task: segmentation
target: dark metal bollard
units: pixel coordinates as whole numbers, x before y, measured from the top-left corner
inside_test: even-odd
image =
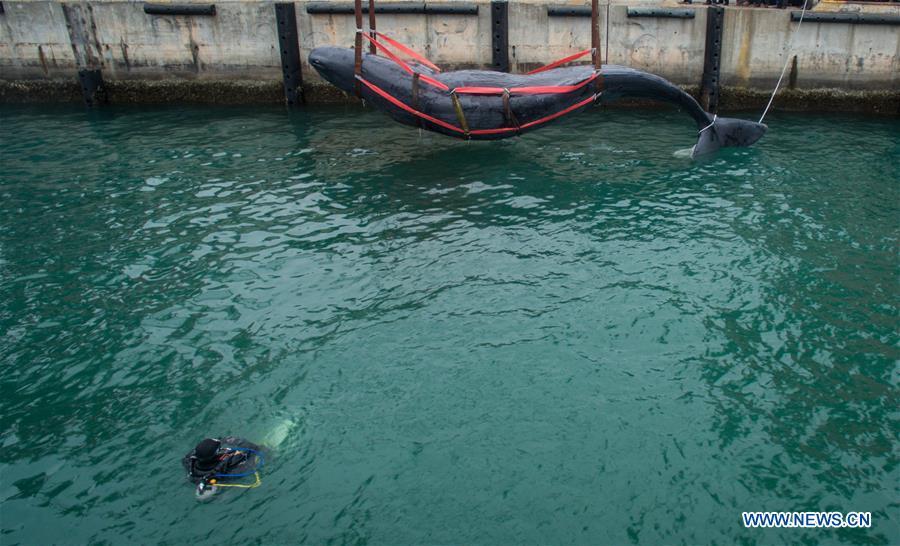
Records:
[[[704,59],[704,69],[701,83],[700,96],[700,104],[708,112],[713,113],[717,112],[720,85],[719,80],[721,60],[721,51],[725,9],[719,6],[709,6],[707,12],[706,41]]]
[[[497,71],[504,72],[509,72],[508,13],[508,3],[504,0],[492,0],[491,5],[492,49],[492,68]]]
[[[286,104],[290,107],[304,102],[302,75],[299,46],[299,36],[297,28],[295,6],[293,2],[275,2],[276,24],[278,33],[279,47],[283,73],[283,81]]]

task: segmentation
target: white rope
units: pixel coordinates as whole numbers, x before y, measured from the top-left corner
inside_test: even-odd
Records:
[[[797,26],[792,33],[786,52],[786,59],[782,71],[766,107],[760,118],[759,123],[762,123],[773,102],[786,71],[789,62],[791,58],[790,53],[793,49],[794,38],[795,38],[801,26],[808,4],[811,0],[804,0],[800,18]]]
[[[714,117],[711,123],[705,127],[699,130],[698,134],[704,133],[703,132],[712,127],[715,123],[717,119],[717,114],[714,114]]]

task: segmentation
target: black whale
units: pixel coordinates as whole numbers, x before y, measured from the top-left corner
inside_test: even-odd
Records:
[[[504,138],[529,131],[541,126],[547,117],[570,108],[572,112],[582,110],[593,104],[597,86],[590,83],[567,93],[535,94],[510,94],[508,109],[502,96],[492,95],[462,94],[457,96],[470,132],[462,133],[419,117],[396,105],[366,85],[359,86],[363,98],[387,113],[398,122],[457,137],[485,140]],[[750,146],[765,134],[767,125],[738,119],[716,117],[704,111],[695,99],[673,84],[658,76],[622,66],[606,65],[601,69],[602,91],[599,102],[611,102],[620,98],[644,98],[672,103],[685,111],[694,119],[699,132],[698,139],[692,150],[692,157],[709,154],[725,146]],[[398,64],[381,56],[363,54],[362,78],[407,106],[415,106],[415,110],[450,125],[459,126],[459,119],[451,92],[421,83],[417,94],[413,97],[413,77]],[[451,89],[469,87],[517,88],[533,86],[576,86],[595,75],[593,66],[577,66],[558,68],[531,75],[524,75],[472,70],[438,73],[417,64],[416,70]],[[309,62],[325,79],[342,90],[352,93],[358,84],[354,74],[354,49],[321,46],[310,53]],[[482,132],[511,126],[510,111],[521,129],[516,131]]]

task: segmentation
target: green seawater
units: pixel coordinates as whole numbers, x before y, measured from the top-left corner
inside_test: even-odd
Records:
[[[709,160],[692,162],[680,151],[693,145],[696,130],[686,115],[669,111],[592,110],[509,142],[466,143],[396,125],[380,113],[355,107],[311,108],[288,114],[279,108],[104,108],[3,106],[0,117],[0,544],[16,544],[724,544],[899,544],[900,524],[900,119],[771,113],[769,134],[753,148],[725,150]],[[228,433],[272,446],[259,489],[225,491],[208,503],[197,502],[179,460],[202,437]],[[741,511],[871,511],[869,529],[744,529]]]

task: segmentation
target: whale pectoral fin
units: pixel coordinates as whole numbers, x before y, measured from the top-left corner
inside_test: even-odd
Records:
[[[697,141],[690,156],[694,158],[713,153],[722,147],[746,147],[752,145],[764,135],[768,128],[765,124],[733,118],[712,117],[710,124],[700,130]]]

